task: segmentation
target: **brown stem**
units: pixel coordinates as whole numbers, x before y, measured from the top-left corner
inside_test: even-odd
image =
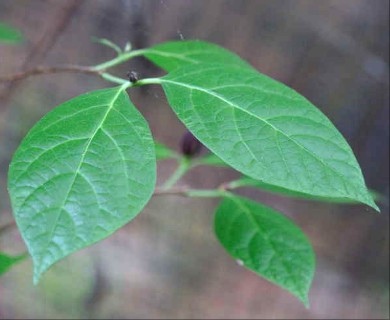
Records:
[[[38,67],[28,70],[10,75],[0,76],[0,82],[11,82],[21,80],[27,78],[31,76],[43,74],[66,73],[80,73],[100,75],[103,71],[97,71],[90,67],[83,66],[69,65],[63,65],[65,66],[42,67]]]

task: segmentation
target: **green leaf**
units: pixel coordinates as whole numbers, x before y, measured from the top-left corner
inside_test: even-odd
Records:
[[[166,42],[144,50],[144,56],[158,66],[167,71],[172,71],[176,69],[190,64],[207,63],[217,63],[241,65],[242,67],[252,68],[250,65],[235,54],[217,45],[211,43],[200,41],[174,41],[172,42]]]
[[[156,158],[157,160],[174,159],[178,159],[180,156],[173,150],[169,148],[163,144],[156,141],[155,142],[155,148]]]
[[[222,201],[217,210],[215,218],[215,231],[218,238],[226,250],[241,264],[263,277],[287,290],[297,297],[308,307],[308,294],[313,278],[315,270],[315,255],[308,239],[302,232],[291,220],[274,210],[245,198],[234,196],[229,196]]]
[[[77,97],[64,103],[49,113],[33,127],[24,139],[15,154],[9,169],[8,184],[13,211],[20,231],[34,262],[34,282],[38,281],[40,277],[52,264],[73,252],[105,238],[134,218],[142,209],[151,197],[155,186],[156,174],[156,163],[153,139],[146,121],[133,105],[122,86],[91,92]]]
[[[358,202],[351,199],[338,197],[330,198],[332,197],[322,197],[298,192],[267,184],[261,181],[256,180],[249,177],[243,177],[235,181],[232,181],[228,186],[233,189],[241,187],[252,187],[261,189],[265,191],[273,193],[280,194],[284,196],[302,199],[318,201],[334,203],[342,203],[347,204],[351,203],[352,204]],[[374,200],[379,201],[380,199],[379,194],[369,189],[369,192]]]
[[[14,256],[10,256],[6,254],[0,252],[0,275],[4,274],[6,272],[15,264],[25,259],[26,255]]]
[[[180,68],[157,80],[163,87],[169,103],[180,119],[195,136],[209,149],[229,165],[248,176],[265,183],[298,192],[324,197],[348,198],[364,203],[378,209],[367,189],[359,166],[353,153],[348,144],[326,116],[301,95],[284,85],[252,69],[234,65],[222,65],[202,64]]]
[[[23,36],[20,31],[15,28],[1,22],[0,23],[0,44],[2,43],[11,44],[15,44],[19,43],[23,41]]]

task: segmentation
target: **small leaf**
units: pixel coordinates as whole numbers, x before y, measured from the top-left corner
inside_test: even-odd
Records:
[[[180,158],[180,155],[179,155],[173,150],[169,148],[163,144],[156,141],[155,144],[156,159],[159,160],[171,159],[175,159]]]
[[[15,28],[0,22],[0,44],[2,43],[11,44],[15,44],[19,43],[23,41],[23,36],[19,30]]]
[[[348,198],[367,204],[379,211],[367,189],[359,166],[351,149],[345,140],[325,115],[298,93],[282,84],[252,69],[236,65],[225,65],[203,64],[184,67],[170,73],[159,80],[166,94],[169,103],[180,119],[195,136],[209,149],[230,166],[250,177],[268,184],[303,193],[324,197]]]
[[[4,274],[6,272],[15,264],[22,261],[26,256],[27,255],[14,256],[10,256],[6,254],[0,252],[0,275]]]
[[[144,50],[144,56],[158,66],[167,71],[172,71],[180,67],[187,66],[190,64],[207,63],[215,63],[234,64],[249,68],[253,68],[250,65],[235,54],[217,45],[211,43],[200,41],[175,41],[171,42],[166,42]]]
[[[20,231],[34,262],[34,282],[38,281],[40,277],[52,264],[73,252],[105,238],[134,218],[142,209],[150,198],[154,190],[156,175],[156,165],[154,143],[147,123],[130,101],[123,86],[86,93],[64,103],[49,113],[33,127],[24,139],[15,154],[9,169],[8,184],[13,211]]]
[[[315,255],[308,239],[302,232],[291,220],[274,210],[245,198],[234,196],[229,196],[222,201],[217,210],[215,218],[215,231],[218,238],[224,247],[236,260],[240,260],[243,265],[261,276],[287,290],[297,297],[308,307],[308,294],[313,278],[315,270]]]

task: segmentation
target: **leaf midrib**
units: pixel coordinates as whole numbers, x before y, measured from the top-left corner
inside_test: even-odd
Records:
[[[103,124],[110,112],[114,106],[115,101],[118,99],[119,95],[123,92],[124,88],[122,85],[118,90],[113,99],[109,102],[107,110],[99,124],[97,126],[91,137],[87,143],[81,156],[79,164],[76,170],[72,180],[62,203],[59,207],[60,208],[49,235],[47,243],[45,247],[41,252],[40,259],[43,257],[52,241],[52,238],[58,223],[60,217],[63,211],[62,209],[68,199],[70,193],[78,175],[84,161],[86,155],[91,144],[97,133],[101,128]]]

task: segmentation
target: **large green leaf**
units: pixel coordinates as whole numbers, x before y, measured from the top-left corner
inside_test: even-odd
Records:
[[[326,116],[301,95],[284,85],[252,69],[236,65],[226,65],[202,64],[179,68],[158,80],[162,85],[171,106],[181,120],[202,143],[229,165],[248,176],[268,184],[299,192],[325,197],[348,198],[367,204],[378,210],[366,188],[360,168],[352,151],[348,144]]]
[[[217,210],[215,218],[215,231],[218,238],[227,251],[244,266],[274,283],[286,289],[299,298],[308,307],[308,294],[315,271],[315,256],[309,241],[299,228],[289,219],[272,209],[242,197],[232,196],[224,199]]]
[[[167,71],[171,71],[184,66],[188,66],[189,64],[208,63],[219,63],[241,65],[241,66],[251,68],[250,65],[235,54],[217,45],[211,43],[200,41],[193,41],[180,41],[166,42],[144,50],[144,56],[158,66]]]
[[[15,256],[11,256],[0,252],[0,275],[4,274],[6,272],[15,264],[22,261],[26,256],[25,255]]]
[[[20,42],[24,39],[20,31],[15,28],[12,27],[1,22],[0,23],[0,44],[2,43],[11,44],[15,44]]]
[[[156,174],[156,163],[154,145],[147,123],[130,101],[123,87],[116,87],[87,93],[62,104],[49,113],[35,125],[22,142],[14,156],[9,170],[8,185],[13,209],[17,224],[34,262],[34,281],[55,262],[75,251],[98,241],[108,236],[135,217],[148,201],[154,190]]]

